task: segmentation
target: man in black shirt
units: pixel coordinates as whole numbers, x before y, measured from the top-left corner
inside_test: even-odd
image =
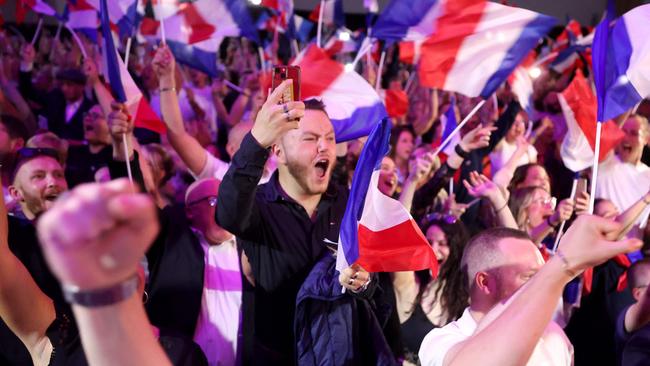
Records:
[[[330,176],[335,163],[335,138],[332,124],[321,103],[317,101],[278,103],[282,94],[292,83],[289,79],[276,88],[259,112],[251,132],[244,138],[220,187],[216,217],[220,225],[240,238],[251,265],[256,284],[254,300],[253,363],[279,364],[288,365],[295,363],[294,346],[296,341],[293,330],[296,296],[302,284],[316,263],[330,250],[327,243],[337,243],[340,224],[347,202],[348,192],[330,183]],[[345,279],[344,286],[353,292],[361,289],[368,282],[369,274],[361,269]],[[262,175],[265,163],[270,154],[274,154],[278,162],[278,170],[267,184],[256,186]]]

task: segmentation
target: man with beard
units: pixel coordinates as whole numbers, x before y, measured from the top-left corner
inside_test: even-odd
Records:
[[[259,112],[252,130],[244,138],[221,184],[216,215],[218,224],[238,237],[250,262],[255,280],[254,305],[254,329],[243,336],[252,337],[252,364],[291,364],[303,355],[304,339],[294,332],[294,316],[297,312],[296,298],[309,284],[315,269],[320,268],[324,260],[333,260],[332,251],[336,249],[327,245],[338,241],[340,223],[347,203],[348,191],[329,182],[334,165],[336,141],[332,124],[321,102],[316,100],[278,104],[284,90],[291,86],[291,80],[286,80],[272,93]],[[369,274],[359,267],[344,269],[339,278],[332,267],[320,273],[326,273],[320,285],[329,289],[338,288],[339,301],[351,300],[349,293],[354,293],[354,300],[371,292],[367,287],[370,280]],[[326,357],[336,358],[348,345],[364,356],[375,357],[374,350],[353,347],[370,340],[360,335],[351,339],[327,329],[328,334],[318,334],[324,340],[334,332],[339,342],[325,341],[326,345],[317,341],[306,351],[317,353],[327,348],[334,352]],[[268,183],[258,186],[266,161],[272,153],[277,158],[278,168]],[[358,323],[359,315],[351,312],[345,318],[338,318],[338,322],[361,333],[370,326]],[[296,333],[301,323],[313,329],[312,314],[322,322],[325,311],[318,314],[311,313],[304,317],[296,316]],[[337,278],[348,291],[342,300],[339,285],[325,282]],[[329,310],[347,304],[336,303]],[[351,363],[363,362],[357,358]]]
[[[640,115],[630,115],[623,123],[621,127],[625,135],[623,139],[615,148],[615,153],[609,156],[605,161],[600,164],[596,192],[596,197],[609,199],[622,212],[641,199],[650,183],[650,167],[641,162],[643,147],[648,143],[649,133],[648,120]],[[640,217],[637,225],[631,230],[629,235],[639,238],[643,237],[639,226],[643,227],[649,216],[650,210],[645,210]]]
[[[12,199],[19,204],[25,218],[19,218],[12,216],[8,216],[9,249],[24,265],[36,284],[45,295],[53,301],[55,307],[65,313],[70,311],[63,298],[60,286],[45,263],[36,234],[35,228],[33,223],[38,216],[51,207],[58,196],[68,189],[63,169],[58,160],[58,153],[53,149],[23,148],[18,150],[9,190]],[[20,346],[20,342],[3,323],[0,329],[0,353],[11,364],[19,364],[30,359],[24,347]]]

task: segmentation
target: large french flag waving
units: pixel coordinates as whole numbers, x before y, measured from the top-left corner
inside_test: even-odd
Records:
[[[387,119],[383,119],[372,131],[362,151],[355,172],[348,202],[341,225],[336,267],[339,271],[356,263],[369,272],[387,272],[420,270],[429,268],[437,275],[437,261],[431,247],[407,210],[396,200],[381,193],[378,188],[381,161],[389,149],[389,140],[392,123]]]
[[[331,59],[324,50],[319,48],[312,44],[300,54],[293,63],[301,67],[301,98],[306,99],[314,97],[320,97],[333,124],[337,141],[346,141],[368,135],[379,120],[387,116],[386,110],[379,96],[372,86],[355,71],[346,71],[343,65]]]
[[[112,90],[117,101],[125,103],[131,116],[133,116],[135,127],[145,128],[161,134],[166,132],[165,126],[152,109],[133,80],[117,52],[114,45],[110,27],[110,22],[108,13],[107,0],[101,0],[100,15],[103,40],[104,44],[103,51],[109,82]]]
[[[612,6],[608,11],[607,15],[597,28],[593,46],[593,60],[594,76],[598,97],[598,121],[608,120],[626,112],[643,99],[650,96],[650,43],[648,39],[648,25],[650,21],[650,4],[637,7],[626,13],[612,25],[613,11]]]
[[[480,96],[486,99],[501,85],[528,53],[538,42],[557,22],[554,18],[523,9],[510,7],[484,0],[421,0],[407,1],[393,0],[384,11],[374,27],[372,36],[381,39],[414,41],[414,47],[420,47],[413,52],[420,55],[419,75],[422,85],[461,93],[471,97]]]
[[[560,153],[565,166],[576,173],[593,165],[596,136],[596,117],[597,105],[596,98],[588,82],[579,69],[574,79],[571,83],[558,97],[567,125],[567,132],[561,146]],[[601,145],[599,157],[599,161],[603,161],[609,153],[623,138],[625,133],[611,120],[602,125]]]

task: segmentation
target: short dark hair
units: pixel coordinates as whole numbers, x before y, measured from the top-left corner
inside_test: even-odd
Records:
[[[305,110],[315,110],[320,111],[326,114],[327,116],[327,112],[325,108],[325,104],[319,99],[314,98],[310,98],[303,101],[305,105]]]
[[[632,264],[628,270],[629,284],[630,289],[646,286],[650,285],[650,258],[644,258]]]
[[[11,176],[11,181],[13,185],[15,179],[20,168],[27,162],[39,157],[48,157],[53,159],[61,165],[60,158],[58,151],[50,148],[37,148],[23,147],[17,151],[17,156]]]
[[[2,114],[0,117],[0,123],[4,126],[7,131],[8,135],[13,139],[22,138],[25,142],[29,139],[29,134],[27,129],[24,123],[19,119],[13,116],[6,114]]]
[[[499,262],[501,255],[498,245],[502,239],[510,239],[531,240],[529,235],[523,231],[504,227],[488,228],[470,239],[465,247],[461,261],[461,269],[466,275],[469,287],[471,290],[471,284],[476,274],[484,268],[490,266]]]

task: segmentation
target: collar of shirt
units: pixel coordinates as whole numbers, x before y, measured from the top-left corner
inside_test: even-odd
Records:
[[[282,201],[286,201],[294,203],[298,203],[287,194],[281,186],[279,182],[279,172],[280,171],[276,170],[269,179],[268,183],[268,188],[266,191],[266,199],[273,202]],[[322,198],[326,200],[333,200],[338,194],[338,189],[334,183],[331,180],[326,191],[323,195]]]
[[[207,250],[208,249],[212,246],[216,246],[218,247],[223,245],[227,247],[230,243],[231,244],[236,246],[236,237],[233,235],[228,239],[224,241],[218,245],[212,245],[208,243],[203,234],[200,230],[191,227],[192,231],[199,240],[199,242],[203,248]]]

